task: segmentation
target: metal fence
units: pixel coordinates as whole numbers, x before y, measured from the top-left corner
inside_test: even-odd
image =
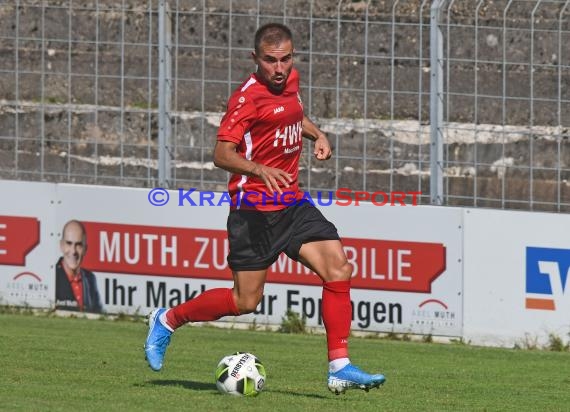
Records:
[[[569,151],[570,103],[570,0],[378,0],[374,1],[224,0],[57,0],[3,0],[0,7],[0,178],[146,187],[194,187],[205,190],[224,190],[228,174],[214,167],[211,157],[217,129],[228,95],[255,69],[250,56],[255,28],[270,21],[284,22],[292,27],[305,110],[329,135],[336,155],[325,163],[313,160],[308,142],[302,156],[300,180],[305,190],[335,190],[342,187],[368,191],[421,191],[420,203],[566,212],[570,210],[570,155]]]

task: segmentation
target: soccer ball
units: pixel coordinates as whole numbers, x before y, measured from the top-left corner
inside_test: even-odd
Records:
[[[222,393],[238,396],[257,396],[262,390],[264,386],[266,378],[265,368],[261,362],[255,355],[245,352],[237,352],[221,359],[216,369],[215,376],[217,389]]]

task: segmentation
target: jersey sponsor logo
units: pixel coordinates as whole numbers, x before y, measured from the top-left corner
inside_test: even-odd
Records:
[[[276,114],[280,113],[285,111],[285,108],[283,106],[279,106],[279,107],[274,108],[273,113]]]
[[[545,248],[537,247],[526,247],[526,298],[525,305],[527,309],[544,310],[554,311],[564,300],[564,296],[568,278],[570,274],[570,250],[566,249]]]
[[[282,128],[277,128],[275,132],[274,147],[279,147],[279,146],[284,148],[284,154],[288,154],[296,152],[300,149],[300,142],[302,138],[302,121],[299,121],[291,125],[288,125]]]
[[[284,149],[284,153],[287,154],[293,153],[299,150],[300,150],[300,146],[298,145],[291,148],[288,148]]]

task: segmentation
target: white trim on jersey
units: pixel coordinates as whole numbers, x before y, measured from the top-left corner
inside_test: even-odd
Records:
[[[244,136],[244,140],[246,145],[246,149],[245,156],[246,160],[251,160],[252,154],[252,149],[253,145],[252,142],[251,133],[249,130]],[[241,179],[239,183],[238,181],[237,187],[240,193],[240,194],[243,193],[243,186],[246,182],[248,177],[247,175],[241,175]],[[237,206],[237,209],[239,209],[241,205],[240,201]],[[238,198],[241,199],[241,194]]]
[[[250,78],[241,89],[241,92],[243,92],[251,85],[255,83],[256,83],[256,79],[254,77],[250,77]]]

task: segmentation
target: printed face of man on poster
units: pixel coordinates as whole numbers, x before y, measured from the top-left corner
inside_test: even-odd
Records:
[[[76,221],[69,221],[64,227],[62,237],[60,241],[60,248],[63,258],[62,263],[65,270],[74,274],[74,275],[78,275],[80,270],[81,264],[87,250],[86,235],[82,225]]]
[[[95,275],[91,272],[81,267],[87,250],[86,232],[83,224],[76,220],[70,220],[64,226],[62,232],[62,236],[59,243],[62,256],[59,259],[56,265],[56,309],[75,311],[99,313],[102,312],[102,306],[99,294]]]

